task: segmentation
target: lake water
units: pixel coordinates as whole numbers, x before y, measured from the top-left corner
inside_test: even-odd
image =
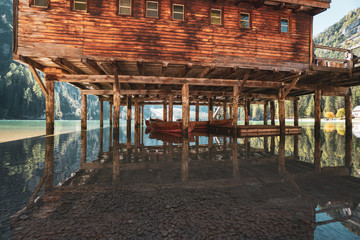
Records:
[[[121,186],[136,189],[156,186],[170,188],[188,187],[206,189],[210,187],[227,188],[227,183],[236,176],[243,186],[244,182],[251,186],[265,186],[287,182],[296,189],[290,192],[305,197],[311,204],[310,214],[312,218],[306,227],[313,232],[309,235],[315,239],[360,239],[360,221],[359,188],[347,194],[337,190],[336,181],[348,182],[352,186],[360,186],[360,162],[360,125],[354,122],[352,144],[351,162],[347,162],[345,128],[344,123],[327,122],[322,125],[321,140],[321,162],[314,164],[315,139],[312,123],[302,123],[302,134],[296,137],[286,135],[285,146],[285,163],[278,163],[279,137],[232,138],[203,134],[194,134],[189,137],[189,159],[186,164],[182,159],[182,139],[176,136],[155,133],[147,134],[145,129],[127,134],[126,126],[121,125],[118,167],[113,161],[111,129],[107,125],[100,131],[98,121],[89,121],[86,136],[82,135],[80,129],[80,121],[56,121],[54,143],[55,152],[51,170],[51,187],[80,186],[90,184],[102,186],[105,182],[96,179],[111,178],[112,182],[119,180]],[[10,239],[10,217],[27,205],[47,169],[45,158],[46,148],[45,121],[0,121],[0,239]],[[260,195],[257,204],[261,206],[261,202],[286,201],[281,194],[264,198]],[[325,181],[321,176],[326,176],[325,184],[310,184],[306,181]],[[99,169],[110,168],[114,170],[95,173]],[[86,151],[80,147],[86,143]],[[177,170],[168,172],[169,168]],[[238,186],[232,182],[231,187]],[[327,190],[327,179],[330,186]],[[314,165],[321,166],[320,170]],[[119,175],[120,171],[125,174]]]

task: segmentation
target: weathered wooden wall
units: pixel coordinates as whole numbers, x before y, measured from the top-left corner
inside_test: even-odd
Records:
[[[159,19],[145,18],[145,1],[139,0],[133,0],[133,16],[122,16],[117,14],[116,0],[89,0],[88,12],[72,11],[68,0],[51,0],[50,8],[46,9],[29,6],[29,0],[19,0],[18,25],[18,55],[40,57],[59,57],[70,58],[88,57],[96,59],[104,59],[115,58],[127,60],[136,60],[140,59],[149,60],[198,62],[204,63],[231,62],[248,63],[255,62],[269,65],[294,64],[305,64],[310,62],[310,31],[312,22],[310,14],[306,12],[299,12],[295,13],[288,9],[277,10],[273,7],[265,5],[257,9],[253,5],[245,3],[239,3],[237,7],[232,1],[220,2],[201,0],[164,0],[159,2]],[[185,4],[185,21],[176,21],[171,19],[171,3],[178,3]],[[223,25],[210,25],[210,12],[211,8],[223,9]],[[245,30],[239,27],[239,12],[246,12],[251,13],[251,29]],[[290,33],[280,33],[280,18],[290,18]]]

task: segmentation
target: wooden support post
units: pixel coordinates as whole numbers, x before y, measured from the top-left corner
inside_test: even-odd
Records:
[[[167,114],[167,103],[165,99],[163,102],[163,119],[164,121],[168,121]]]
[[[81,129],[82,131],[86,131],[87,129],[87,96],[86,94],[82,94],[81,97]]]
[[[189,96],[189,86],[188,84],[184,84],[182,87],[182,132],[186,137],[187,139],[189,125],[190,119],[190,115]]]
[[[223,105],[223,109],[224,119],[227,119],[227,98],[225,98]]]
[[[169,95],[169,117],[168,121],[171,122],[173,122],[173,95]]]
[[[264,105],[264,125],[268,125],[268,103],[267,101]]]
[[[299,126],[299,116],[298,103],[298,99],[297,99],[295,100],[294,101],[294,126]]]
[[[109,123],[111,129],[113,125],[113,104],[110,100],[109,105]]]
[[[278,98],[279,112],[279,119],[280,131],[280,135],[285,135],[286,128],[285,121],[285,100],[286,99],[282,98],[282,89],[280,89],[279,100]]]
[[[271,121],[271,125],[274,126],[275,124],[275,105],[274,101],[270,101],[270,105]]]
[[[239,88],[238,86],[234,86],[233,89],[233,105],[231,111],[232,109],[233,126],[235,128],[237,128],[238,114],[238,110],[239,94]]]
[[[352,161],[352,134],[352,110],[351,95],[351,91],[349,88],[349,93],[346,97],[345,95],[345,109],[346,129],[346,136],[345,155],[345,167],[349,168],[349,172],[350,170],[350,169]]]
[[[53,135],[54,133],[54,123],[55,119],[54,106],[54,82],[52,81],[47,81],[46,79],[45,83],[46,89],[48,94],[47,94],[45,98],[46,104],[46,135]]]
[[[135,98],[135,128],[139,128],[140,126],[140,107],[139,103]]]
[[[142,105],[141,108],[141,124],[143,127],[144,123],[144,105]]]
[[[245,112],[244,110],[245,114],[245,125],[248,126],[249,124],[250,107],[250,102],[248,98],[245,98],[245,104],[244,108]]]
[[[208,99],[208,119],[210,123],[213,121],[213,99],[214,98],[210,97]]]
[[[103,107],[104,109],[103,104],[103,100],[100,100],[100,128],[103,128]]]
[[[120,110],[121,102],[120,89],[120,85],[118,77],[118,71],[115,63],[113,70],[114,70],[114,77],[115,81],[113,85],[113,93],[114,91],[113,100],[114,108],[113,112],[113,116],[114,134],[114,139],[119,139],[119,135],[120,119]]]
[[[315,142],[314,159],[314,163],[316,172],[320,173],[321,171],[321,131],[320,133],[321,127],[321,100],[322,94],[321,90],[316,90],[315,93],[315,114],[314,112],[315,120],[315,127],[314,132],[315,130]]]
[[[199,100],[196,100],[196,104],[195,109],[196,107],[195,112],[195,121],[199,121]]]
[[[132,113],[132,96],[128,95],[130,96],[127,96],[127,131],[131,131],[131,127]]]

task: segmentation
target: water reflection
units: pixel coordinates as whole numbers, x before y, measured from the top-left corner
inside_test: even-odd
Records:
[[[359,189],[358,183],[350,178],[341,178],[336,176],[352,176],[359,177],[359,158],[358,151],[360,144],[358,139],[351,139],[334,131],[324,131],[320,133],[320,142],[315,136],[312,128],[304,128],[301,136],[294,136],[247,138],[241,138],[194,133],[186,138],[178,136],[154,133],[146,134],[145,129],[139,128],[135,131],[121,129],[120,134],[112,136],[112,128],[104,128],[86,132],[66,134],[53,137],[34,139],[27,142],[15,143],[28,150],[18,156],[16,160],[26,157],[29,164],[38,164],[30,173],[33,179],[23,198],[16,207],[5,205],[6,209],[14,209],[8,213],[7,218],[26,204],[31,195],[30,208],[37,205],[48,206],[46,202],[31,203],[40,194],[47,199],[55,198],[61,202],[65,193],[70,196],[76,191],[93,196],[93,192],[106,192],[115,190],[137,192],[156,191],[160,189],[179,189],[183,191],[190,189],[216,189],[233,193],[241,192],[240,203],[250,209],[254,208],[266,212],[275,210],[276,214],[270,216],[271,221],[267,223],[268,227],[285,216],[288,221],[312,238],[325,238],[329,232],[336,232],[340,227],[330,225],[336,223],[341,224],[343,234],[358,234],[359,214],[359,193],[353,189]],[[14,226],[23,228],[14,232],[16,238],[21,238],[26,225],[15,217]],[[2,170],[10,170],[5,163],[10,163],[14,157],[15,150],[6,156]],[[278,237],[291,237],[294,231],[288,230],[282,235],[267,235]],[[19,189],[12,189],[9,183],[4,192],[18,193]],[[337,205],[344,215],[334,215],[332,212]],[[30,182],[13,178],[14,183],[27,184]],[[315,151],[321,154],[319,161],[314,161]],[[353,150],[351,161],[346,156],[346,152]],[[9,146],[0,146],[2,151],[9,151]],[[326,213],[329,219],[316,218]],[[19,175],[25,176],[23,170],[19,170]],[[11,172],[5,172],[6,176],[12,177]],[[262,234],[274,234],[270,230]],[[1,222],[6,225],[6,219]],[[7,232],[4,227],[1,232]],[[325,225],[328,229],[323,231]]]

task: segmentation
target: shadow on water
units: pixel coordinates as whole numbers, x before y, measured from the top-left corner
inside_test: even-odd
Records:
[[[121,127],[119,136],[113,136],[112,129],[108,128],[59,135],[54,137],[42,137],[0,144],[0,153],[2,157],[1,176],[1,238],[10,238],[10,215],[13,238],[20,239],[29,236],[33,238],[91,238],[128,236],[132,238],[185,238],[210,236],[254,239],[271,237],[285,239],[321,239],[336,236],[342,239],[357,239],[360,234],[359,151],[360,139],[347,137],[341,131],[323,127],[320,144],[312,128],[305,126],[301,135],[290,136],[235,138],[194,132],[187,139],[177,135],[152,132],[146,134],[146,129],[131,130]],[[314,155],[321,158],[314,161]],[[348,150],[352,150],[350,160]]]

